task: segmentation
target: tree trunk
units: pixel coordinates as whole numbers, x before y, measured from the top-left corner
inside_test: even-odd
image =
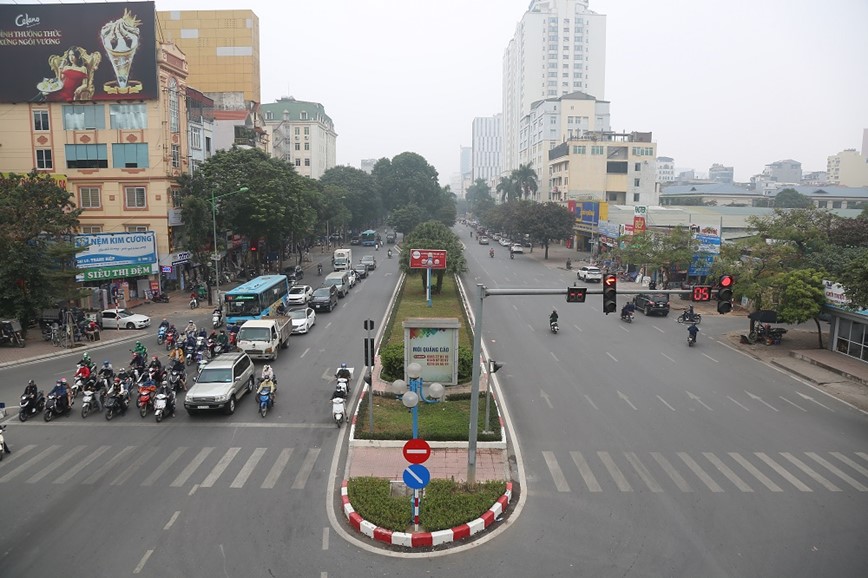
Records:
[[[814,320],[817,326],[818,332],[818,340],[819,348],[824,350],[824,346],[822,336],[822,332],[820,324],[820,321],[818,317],[814,317]]]
[[[545,251],[544,255],[544,259],[547,260],[548,258],[549,245],[549,241],[547,238],[544,243]]]
[[[445,270],[439,269],[436,273],[436,291],[432,287],[432,292],[437,294],[441,294],[442,290],[443,281]]]

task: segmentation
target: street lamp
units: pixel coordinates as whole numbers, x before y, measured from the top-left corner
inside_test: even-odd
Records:
[[[218,252],[216,218],[216,200],[220,198],[240,193],[246,192],[250,189],[243,187],[236,191],[217,196],[216,197],[213,189],[211,195],[212,221],[213,233],[214,254],[212,255],[215,265],[215,271],[217,295],[217,306],[220,307],[220,278],[219,267],[220,257]]]
[[[423,391],[422,367],[419,363],[413,362],[407,366],[406,371],[409,383],[399,379],[392,382],[392,392],[400,396],[404,406],[412,411],[412,438],[418,438],[418,405],[420,400],[429,403],[438,403],[444,395],[445,389],[443,385],[435,382],[428,387],[428,398]]]

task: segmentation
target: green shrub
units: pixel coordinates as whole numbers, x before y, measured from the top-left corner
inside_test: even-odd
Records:
[[[403,379],[404,375],[404,346],[402,342],[397,343],[390,343],[381,347],[379,351],[382,366],[381,379],[388,382],[391,382],[398,379]]]
[[[472,349],[459,344],[458,351],[458,383],[465,383],[471,381],[472,377],[473,356]]]
[[[406,497],[390,497],[390,484],[388,479],[369,477],[358,477],[348,480],[348,497],[354,508],[364,519],[384,528],[404,532],[412,516],[412,505]]]

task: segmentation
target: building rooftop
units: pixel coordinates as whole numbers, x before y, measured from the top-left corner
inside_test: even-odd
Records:
[[[260,104],[260,112],[266,120],[276,121],[280,121],[284,119],[284,113],[288,113],[288,119],[291,121],[319,121],[330,126],[334,125],[332,119],[325,113],[324,106],[320,103],[316,102],[296,100],[294,97],[284,97],[273,103]],[[302,113],[306,113],[306,118],[302,118]],[[271,113],[271,118],[269,118],[267,113]]]

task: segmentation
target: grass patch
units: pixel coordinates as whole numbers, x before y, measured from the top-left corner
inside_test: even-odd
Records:
[[[433,404],[420,402],[418,410],[419,437],[429,441],[468,441],[470,416],[470,394],[460,394],[455,396],[448,396],[446,400]],[[368,396],[364,396],[359,407],[359,420],[355,432],[356,439],[388,440],[406,440],[412,438],[412,417],[410,411],[393,395],[374,395],[374,433],[370,434],[368,422]],[[499,420],[493,397],[490,400],[490,411],[488,428],[484,428],[485,422],[485,402],[484,393],[479,397],[478,418],[478,441],[501,441],[501,432]],[[482,433],[486,429],[493,433]]]
[[[406,277],[392,322],[385,335],[381,346],[394,343],[403,344],[403,329],[401,323],[404,319],[416,317],[446,317],[457,318],[461,324],[459,331],[459,345],[472,349],[472,333],[469,328],[469,324],[460,300],[455,279],[449,275],[444,277],[441,293],[432,295],[432,308],[427,306],[426,292],[417,276],[413,275]]]
[[[479,483],[473,486],[452,480],[434,479],[425,489],[420,510],[420,525],[428,532],[448,529],[470,521],[483,515],[494,502],[504,494],[507,484],[503,481],[492,481]],[[390,480],[370,477],[359,477],[348,480],[348,496],[354,508],[362,518],[378,526],[394,531],[412,531],[412,503],[407,496],[390,496]]]

